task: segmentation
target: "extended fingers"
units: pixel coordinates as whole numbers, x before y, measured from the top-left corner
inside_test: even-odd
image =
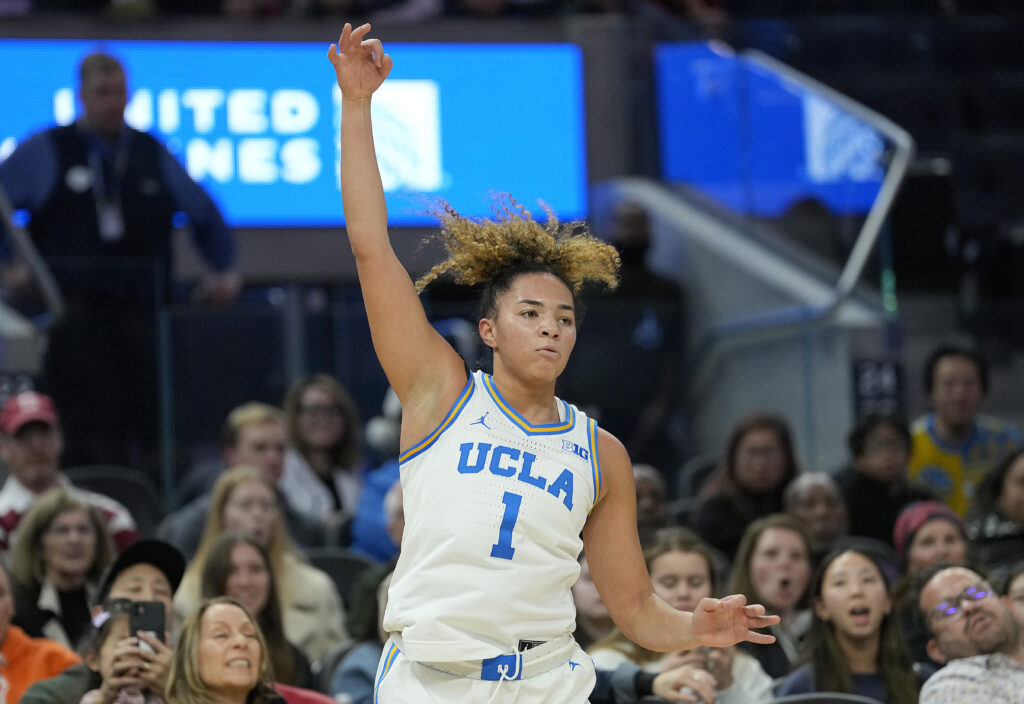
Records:
[[[775,636],[769,634],[761,633],[756,631],[748,630],[745,639],[751,643],[768,645],[775,642]]]
[[[355,28],[349,23],[345,23],[337,43],[337,52],[342,53],[349,49],[356,48],[362,45],[364,36],[371,30],[371,25],[367,23]]]
[[[780,622],[780,617],[777,615],[765,615],[761,616],[753,617],[748,618],[749,627],[754,628],[762,628],[776,624]]]

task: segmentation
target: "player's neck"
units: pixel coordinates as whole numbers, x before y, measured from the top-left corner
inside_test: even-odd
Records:
[[[560,419],[554,395],[554,382],[536,386],[526,384],[508,374],[503,374],[497,370],[492,378],[497,389],[507,403],[532,425],[540,425],[558,422]]]

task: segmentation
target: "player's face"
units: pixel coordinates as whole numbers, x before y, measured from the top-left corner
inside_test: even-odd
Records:
[[[565,367],[576,341],[575,313],[572,294],[566,285],[554,275],[546,273],[530,273],[518,276],[507,290],[498,297],[495,316],[480,321],[480,333],[483,341],[495,351],[495,369],[503,368],[528,381],[552,382]]]
[[[80,95],[85,112],[86,121],[98,134],[108,137],[117,137],[123,128],[125,110],[127,101],[126,77],[121,71],[95,73],[87,77],[81,87]]]
[[[952,428],[963,428],[969,425],[979,411],[983,396],[981,377],[978,369],[972,360],[966,357],[954,355],[942,358],[935,366],[933,380],[933,387],[930,397],[932,408],[941,421]]]

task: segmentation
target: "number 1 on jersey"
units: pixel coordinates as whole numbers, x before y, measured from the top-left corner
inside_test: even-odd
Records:
[[[521,504],[522,496],[511,492],[505,492],[502,498],[505,509],[499,531],[499,538],[497,543],[493,545],[490,555],[494,557],[511,560],[515,551],[512,542],[513,529],[517,520]]]

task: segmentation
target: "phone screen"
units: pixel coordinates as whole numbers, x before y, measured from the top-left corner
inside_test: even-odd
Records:
[[[162,602],[154,601],[137,601],[132,603],[130,615],[130,622],[131,632],[133,636],[142,631],[162,641],[165,635],[165,607]],[[153,653],[153,648],[140,638],[139,642],[140,648],[146,649]]]

